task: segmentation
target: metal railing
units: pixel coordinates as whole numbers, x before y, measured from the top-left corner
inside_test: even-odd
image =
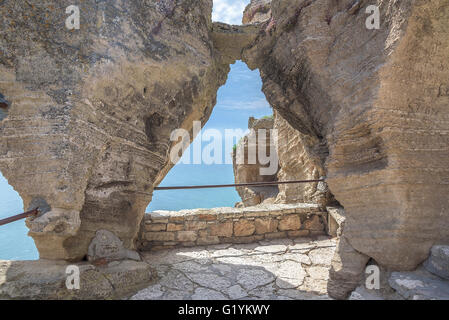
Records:
[[[284,181],[260,182],[246,183],[234,184],[212,185],[186,186],[159,187],[155,187],[154,190],[171,190],[194,189],[220,188],[235,187],[249,187],[266,186],[270,186],[284,184],[310,183],[319,182],[324,182],[324,179],[317,179],[315,180],[306,180]],[[0,226],[4,225],[32,216],[36,216],[40,213],[39,208],[20,214],[4,219],[0,220]]]

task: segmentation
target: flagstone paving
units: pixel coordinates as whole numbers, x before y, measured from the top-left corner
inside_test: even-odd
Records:
[[[326,290],[330,265],[336,244],[335,239],[330,239],[326,237],[318,237],[317,239],[305,238],[264,241],[253,244],[224,244],[192,248],[182,248],[163,251],[144,253],[144,258],[158,272],[158,279],[154,284],[131,297],[134,300],[220,300],[233,299],[254,300],[329,299]]]

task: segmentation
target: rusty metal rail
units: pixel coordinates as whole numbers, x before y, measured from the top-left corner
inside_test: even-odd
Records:
[[[155,187],[154,190],[171,190],[192,189],[196,189],[217,188],[238,187],[261,186],[269,186],[283,184],[305,183],[324,182],[324,179],[318,179],[314,180],[302,180],[290,181],[286,181],[278,182],[280,181],[266,182],[243,183],[237,184],[214,185],[191,186],[182,186],[162,187]]]
[[[36,216],[39,212],[39,208],[37,208],[35,209],[30,211],[17,215],[4,219],[0,220],[0,226],[8,224],[19,220],[24,219],[30,216]]]
[[[324,179],[318,179],[314,180],[307,180],[285,181],[262,182],[246,183],[235,184],[213,185],[186,186],[159,187],[154,188],[154,190],[171,190],[194,189],[220,188],[235,187],[248,187],[252,186],[254,187],[279,185],[282,184],[308,183],[320,182],[324,182]],[[39,208],[17,215],[4,219],[0,220],[0,226],[8,224],[19,220],[24,219],[30,216],[35,216],[39,214]]]

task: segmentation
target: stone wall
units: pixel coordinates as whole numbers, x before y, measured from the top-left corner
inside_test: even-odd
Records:
[[[327,218],[327,212],[315,204],[271,204],[244,208],[227,208],[199,209],[176,211],[158,211],[146,214],[142,223],[138,242],[138,246],[141,251],[164,249],[180,246],[187,246],[208,245],[224,243],[250,243],[265,239],[284,238],[291,238],[322,235],[326,234]]]

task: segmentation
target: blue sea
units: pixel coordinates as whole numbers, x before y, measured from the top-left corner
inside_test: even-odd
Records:
[[[248,128],[248,118],[252,116],[258,118],[272,114],[272,110],[261,91],[262,84],[258,70],[250,71],[244,63],[237,61],[231,68],[227,83],[219,89],[217,96],[217,103],[209,120],[205,125],[202,132],[209,129],[215,129],[224,134],[224,129],[240,129],[244,131]],[[158,210],[175,210],[199,208],[208,208],[229,206],[233,207],[240,199],[234,188],[214,189],[155,191],[147,212]],[[160,186],[174,186],[220,184],[234,184],[234,178],[230,155],[225,149],[225,143],[222,143],[223,164],[214,164],[210,165],[200,164],[187,164],[177,163],[161,183]],[[0,260],[29,260],[38,259],[38,253],[33,241],[27,234],[28,230],[23,220],[4,226],[0,226]],[[0,219],[24,212],[22,200],[0,173]],[[208,145],[209,141],[203,141],[202,146]]]

